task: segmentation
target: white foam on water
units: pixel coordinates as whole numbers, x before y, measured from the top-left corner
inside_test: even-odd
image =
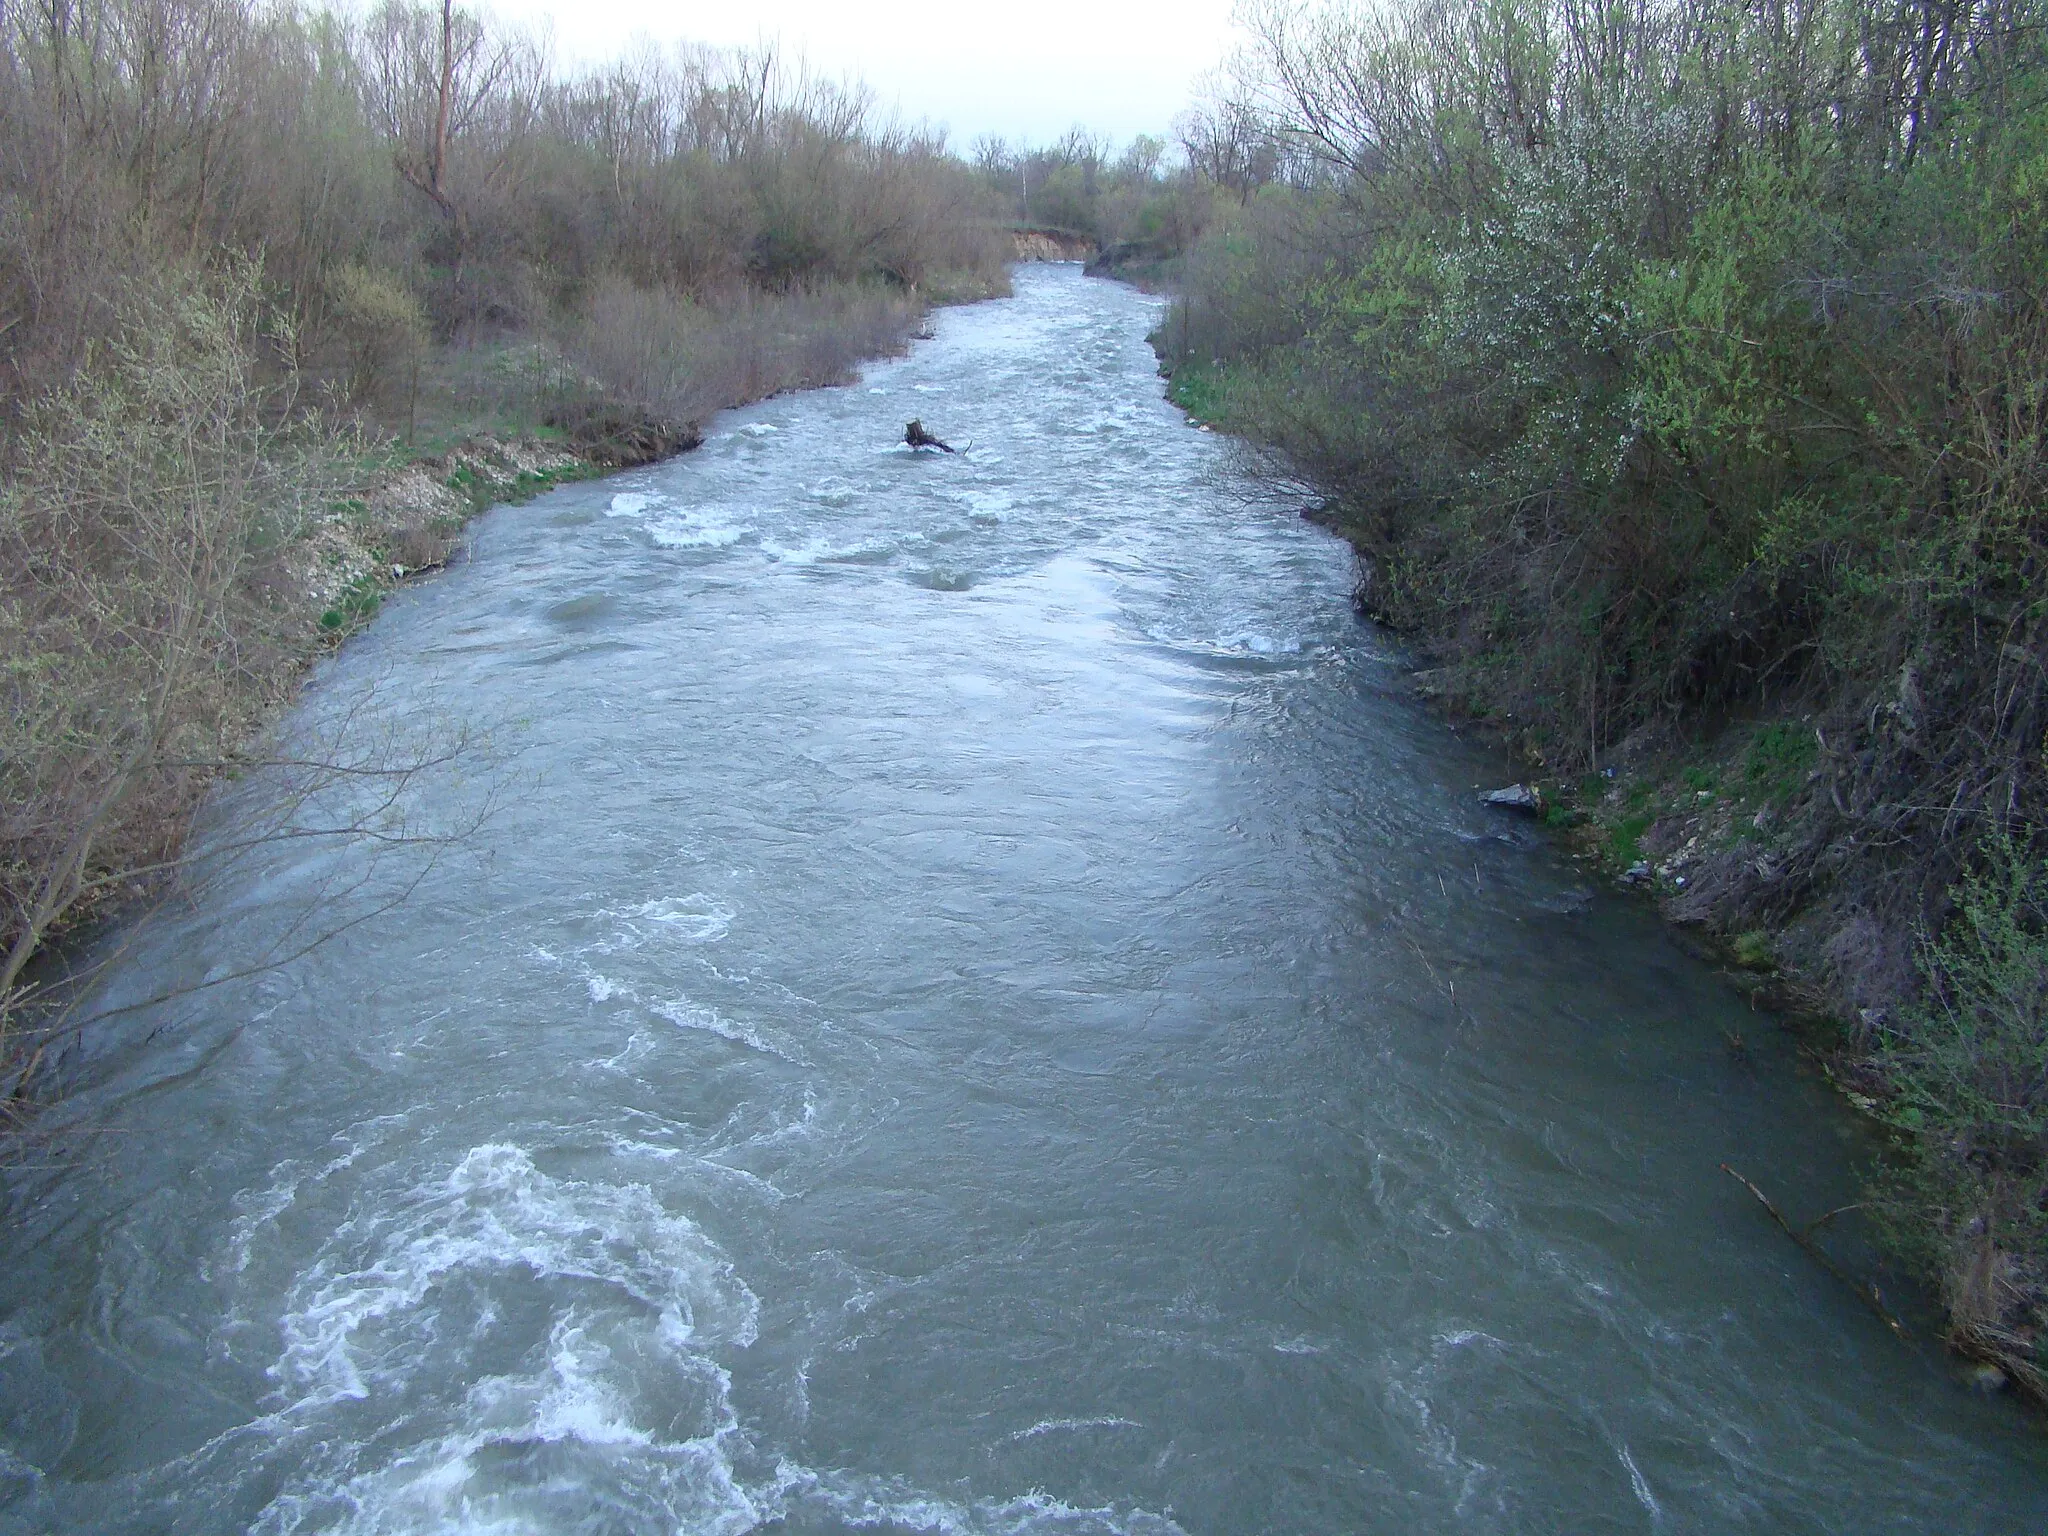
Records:
[[[769,1204],[779,1204],[787,1198],[783,1191],[769,1180],[705,1154],[666,1144],[650,1142],[607,1130],[603,1135],[603,1141],[612,1155],[624,1159],[645,1158],[664,1165],[684,1163],[720,1181],[735,1184],[756,1195]]]
[[[261,1190],[242,1190],[233,1201],[237,1213],[229,1228],[227,1273],[241,1274],[247,1271],[257,1237],[295,1204],[300,1190],[307,1184],[317,1184],[354,1165],[366,1148],[381,1138],[380,1131],[402,1124],[407,1116],[398,1114],[373,1117],[332,1138],[345,1149],[316,1167],[292,1158],[273,1167],[269,1184]]]
[[[1453,1496],[1453,1510],[1461,1517],[1471,1514],[1495,1476],[1491,1465],[1462,1451],[1455,1431],[1437,1415],[1431,1394],[1439,1389],[1446,1357],[1472,1339],[1488,1337],[1468,1330],[1453,1330],[1432,1339],[1429,1357],[1387,1377],[1384,1396],[1389,1412],[1412,1425],[1412,1446],[1422,1463],[1433,1471]]]
[[[624,1046],[611,1056],[598,1058],[594,1065],[606,1070],[623,1073],[630,1072],[634,1063],[654,1049],[655,1041],[637,1028],[629,1036]]]
[[[674,549],[722,548],[736,544],[754,532],[751,526],[729,522],[704,514],[678,513],[649,521],[644,525],[647,536],[658,547]]]
[[[586,990],[593,1002],[624,1001],[634,1003],[672,1024],[685,1029],[704,1032],[795,1064],[810,1065],[808,1057],[793,1040],[731,1020],[718,1010],[680,995],[644,999],[632,984],[604,975],[587,966],[581,968]],[[643,1050],[652,1046],[636,1032],[624,1049],[615,1057],[599,1059],[598,1065],[612,1067],[641,1053],[634,1048],[637,1041]],[[816,1108],[807,1090],[804,1124],[808,1125]],[[590,947],[600,952],[638,946],[603,943]]]
[[[493,1143],[472,1148],[437,1176],[361,1191],[284,1296],[274,1365],[278,1409],[158,1471],[175,1486],[199,1477],[217,1488],[244,1481],[254,1464],[273,1467],[275,1493],[250,1528],[260,1533],[554,1532],[600,1521],[606,1528],[745,1533],[761,1525],[765,1507],[739,1484],[732,1447],[743,1442],[720,1353],[755,1341],[761,1307],[713,1242],[643,1185],[550,1177],[522,1147]],[[252,1219],[304,1178],[285,1170],[249,1206]]]
[[[629,1158],[640,1157],[648,1158],[660,1163],[671,1163],[690,1156],[684,1149],[627,1136],[615,1131],[608,1131],[603,1134],[605,1145],[614,1156]]]
[[[627,918],[659,924],[689,942],[715,942],[725,936],[735,915],[735,910],[703,894],[694,892],[684,896],[657,898],[625,912]]]
[[[1219,637],[1218,644],[1222,649],[1249,652],[1256,655],[1298,655],[1303,649],[1301,639],[1289,636],[1277,637],[1254,631],[1247,631]]]
[[[755,422],[743,425],[737,429],[737,434],[750,438],[760,438],[777,433],[780,429],[774,425],[764,422]]]
[[[1186,1536],[1186,1532],[1168,1516],[1133,1508],[1073,1506],[1037,1490],[1017,1498],[955,1501],[923,1492],[894,1480],[833,1472],[819,1473],[786,1463],[777,1476],[775,1518],[795,1513],[819,1513],[856,1528],[883,1526],[916,1532],[923,1536]]]
[[[653,502],[654,498],[647,494],[636,492],[622,492],[613,495],[605,509],[605,515],[613,517],[632,516],[644,512]]]
[[[803,1110],[797,1119],[780,1123],[770,1129],[748,1138],[744,1145],[758,1147],[767,1146],[786,1141],[810,1139],[818,1130],[818,1108],[815,1090],[806,1085],[803,1094]]]
[[[586,1280],[659,1316],[662,1338],[685,1342],[700,1332],[744,1346],[753,1340],[759,1304],[692,1222],[668,1212],[643,1184],[606,1185],[556,1179],[539,1171],[523,1148],[492,1142],[472,1149],[442,1178],[417,1185],[394,1200],[360,1199],[287,1294],[279,1326],[284,1348],[269,1372],[288,1401],[299,1407],[367,1397],[375,1389],[404,1387],[434,1351],[450,1284],[461,1279],[501,1277],[509,1273]]]
[[[1185,1536],[1171,1519],[1138,1509],[1073,1507],[1042,1493],[973,1501],[937,1495],[897,1479],[770,1462],[739,1421],[723,1353],[753,1344],[762,1308],[713,1242],[643,1185],[552,1177],[514,1144],[474,1146],[440,1175],[358,1197],[286,1295],[275,1366],[282,1407],[159,1471],[172,1479],[242,1484],[257,1465],[273,1491],[249,1528],[259,1536],[544,1533],[581,1528],[743,1535],[797,1517],[853,1528],[880,1526],[941,1536]],[[1136,1426],[1104,1416],[1044,1421],[1014,1439],[1067,1430]],[[500,1329],[531,1330],[532,1345],[493,1346]],[[622,1142],[619,1152],[670,1159],[673,1149]]]
[[[1654,1520],[1662,1516],[1661,1507],[1653,1495],[1646,1480],[1634,1460],[1626,1444],[1622,1443],[1617,1446],[1618,1457],[1629,1475],[1632,1489],[1637,1499]]]
[[[647,1529],[735,1536],[760,1528],[766,1511],[735,1474],[732,1445],[740,1438],[724,1371],[712,1372],[718,1422],[699,1435],[668,1439],[635,1420],[632,1403],[607,1379],[617,1367],[611,1352],[570,1322],[557,1326],[545,1368],[531,1377],[488,1377],[470,1389],[463,1404],[464,1427],[403,1453],[384,1466],[290,1490],[273,1502],[253,1529],[261,1536],[315,1529],[351,1536],[397,1536],[401,1533],[518,1533],[536,1536],[568,1529]]]
[[[647,1005],[651,1011],[681,1028],[705,1032],[797,1065],[809,1065],[806,1056],[791,1043],[772,1040],[751,1026],[731,1020],[716,1009],[678,998],[650,1000]]]
[[[634,948],[649,937],[691,944],[713,944],[726,936],[737,910],[704,893],[694,892],[685,895],[660,897],[626,908],[605,908],[596,915],[620,925],[612,944],[595,946],[600,952]]]
[[[894,546],[888,540],[872,539],[850,543],[836,542],[820,537],[814,537],[799,545],[786,545],[777,541],[764,539],[760,546],[763,554],[781,563],[804,566],[826,563],[872,562],[894,555]]]
[[[1046,1419],[1004,1437],[1005,1442],[1016,1442],[1036,1438],[1050,1433],[1105,1428],[1144,1428],[1139,1421],[1117,1416],[1093,1416]]]
[[[1503,1341],[1494,1336],[1476,1329],[1454,1329],[1434,1335],[1434,1344],[1449,1348],[1461,1348],[1469,1344],[1480,1343],[1500,1349],[1509,1347]]]

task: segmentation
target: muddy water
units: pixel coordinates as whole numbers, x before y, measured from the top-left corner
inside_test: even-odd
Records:
[[[1808,1211],[1854,1197],[1846,1125],[1719,982],[1472,792],[1502,766],[1411,706],[1398,659],[1351,617],[1347,552],[1294,516],[1232,495],[1217,445],[1163,403],[1144,342],[1151,301],[1061,267],[1025,268],[1015,300],[942,315],[936,339],[855,385],[723,417],[695,455],[490,515],[469,564],[401,598],[317,680],[296,728],[315,737],[336,718],[482,733],[469,753],[406,790],[421,826],[495,814],[439,862],[367,836],[270,847],[135,935],[100,1003],[215,982],[109,1019],[71,1069],[83,1089],[15,1185],[0,1296],[0,1519],[10,1531],[223,1532],[2013,1532],[2044,1527],[2048,1456],[2018,1417],[1897,1342],[1785,1241],[1716,1165],[1727,1159]],[[913,415],[966,451],[918,457],[892,445]],[[1731,1061],[1731,1028],[1763,1058]]]

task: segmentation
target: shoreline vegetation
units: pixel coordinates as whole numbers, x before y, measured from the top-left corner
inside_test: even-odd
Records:
[[[2037,1],[1807,0],[1758,9],[1669,0],[1403,0],[1377,8],[1260,4],[1215,120],[1234,124],[1255,184],[1180,258],[1175,302],[1155,338],[1172,398],[1303,492],[1361,552],[1360,607],[1428,660],[1417,691],[1498,731],[1531,766],[1542,820],[1710,944],[1754,997],[1790,1014],[1809,1051],[1889,1144],[1858,1219],[1941,1295],[1949,1345],[2048,1405],[2048,603],[2048,16]]]

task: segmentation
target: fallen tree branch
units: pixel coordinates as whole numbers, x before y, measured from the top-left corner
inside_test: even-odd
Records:
[[[1912,1337],[1904,1325],[1884,1303],[1881,1292],[1874,1283],[1858,1281],[1839,1266],[1811,1237],[1810,1231],[1795,1227],[1757,1185],[1725,1163],[1720,1168],[1744,1186],[1764,1208],[1780,1229],[1817,1263],[1856,1294],[1896,1336],[1910,1344]],[[1823,1217],[1816,1227],[1841,1211],[1836,1210]]]

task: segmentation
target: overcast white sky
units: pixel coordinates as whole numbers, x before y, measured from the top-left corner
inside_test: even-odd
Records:
[[[725,0],[480,0],[480,8],[517,21],[551,20],[555,51],[564,63],[601,60],[618,52],[636,35],[730,45],[774,40],[826,76],[857,75],[873,88],[884,107],[949,128],[954,148],[964,151],[983,132],[1044,144],[1078,123],[1123,142],[1140,132],[1167,134],[1174,116],[1191,102],[1200,76],[1219,65],[1233,44],[1230,21],[1233,0],[1028,0],[1022,4],[965,4],[946,0]]]

